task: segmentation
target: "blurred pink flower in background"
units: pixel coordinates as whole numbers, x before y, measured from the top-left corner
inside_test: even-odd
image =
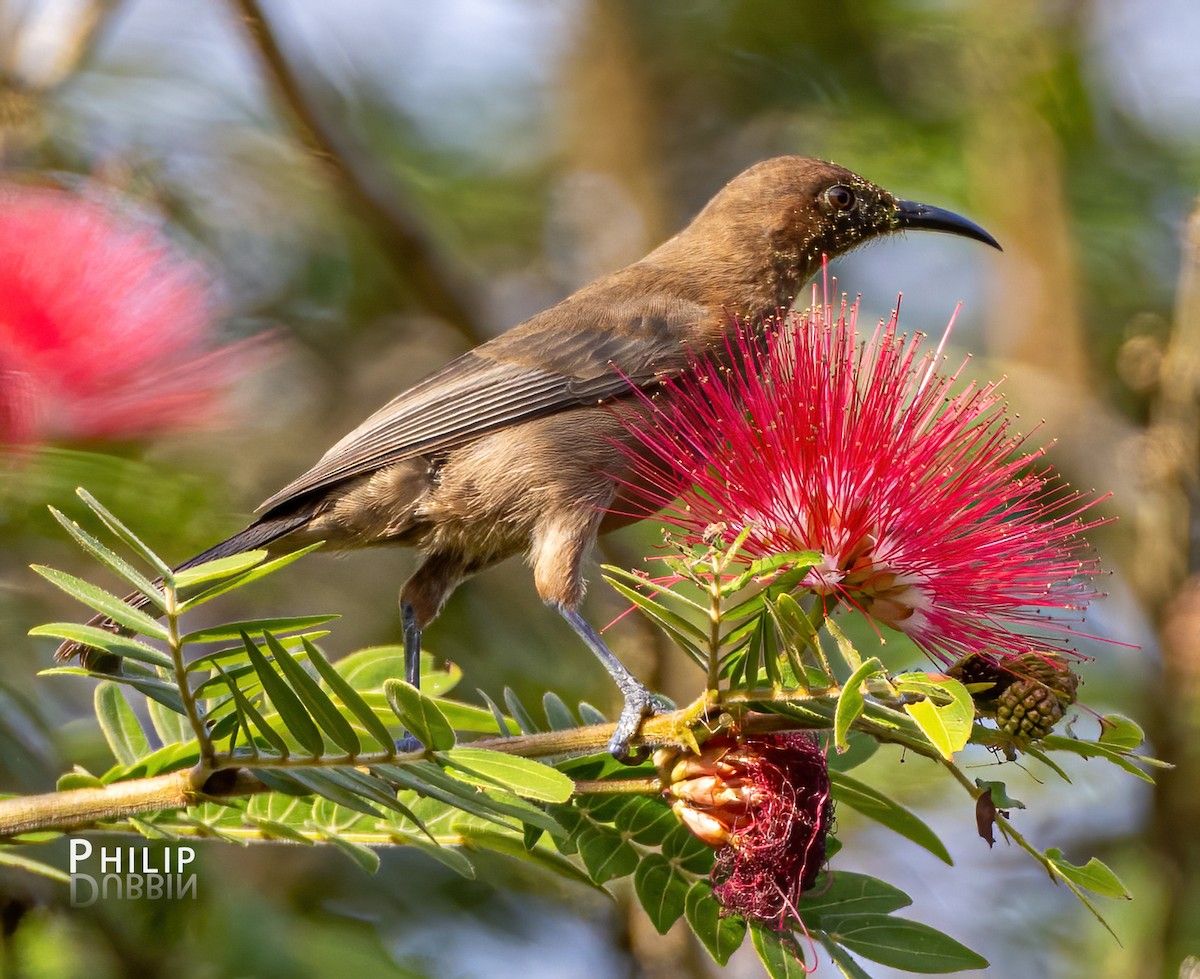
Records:
[[[719,527],[728,538],[748,531],[741,553],[746,560],[811,549],[821,556],[800,586],[829,609],[840,601],[903,633],[943,662],[978,651],[1007,657],[1047,648],[1047,640],[1028,633],[1070,628],[1045,619],[1049,611],[1082,608],[1094,593],[1089,581],[1099,570],[1079,532],[1097,523],[1083,519],[1094,503],[1059,485],[1049,467],[1036,468],[1022,436],[1015,434],[996,385],[960,385],[958,374],[939,371],[940,352],[925,352],[922,334],[899,335],[896,315],[864,338],[856,330],[857,307],[836,309],[815,301],[811,310],[784,316],[767,326],[765,340],[744,331],[729,353],[734,366],[702,365],[696,375],[668,383],[651,410],[627,421],[644,447],[635,463],[655,505],[684,533],[686,544],[702,544]]]
[[[201,266],[172,249],[152,224],[118,213],[88,197],[62,190],[0,183],[0,443],[23,444],[57,440],[121,439],[211,426],[219,422],[224,391],[236,376],[261,364],[266,347],[261,337],[219,347],[214,342],[216,312],[209,280]]]

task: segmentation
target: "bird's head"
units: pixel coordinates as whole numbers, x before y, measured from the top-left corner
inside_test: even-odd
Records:
[[[755,165],[734,178],[712,199],[685,234],[702,234],[712,252],[725,254],[735,262],[745,262],[752,257],[769,265],[777,297],[788,298],[819,269],[823,254],[832,258],[859,244],[889,233],[910,230],[938,231],[975,239],[999,249],[999,244],[987,231],[968,219],[943,208],[900,199],[848,169],[823,161],[800,157],[778,157]]]

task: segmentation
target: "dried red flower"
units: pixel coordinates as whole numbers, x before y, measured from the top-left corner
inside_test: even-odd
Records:
[[[826,839],[832,818],[829,776],[824,752],[812,735],[790,732],[741,739],[724,736],[709,739],[699,755],[668,752],[658,757],[671,807],[694,834],[717,851],[712,877],[714,895],[725,911],[762,921],[782,930],[789,919],[799,920],[797,905],[803,892],[811,889],[825,861]]]
[[[199,265],[175,253],[150,224],[118,214],[94,200],[73,192],[20,185],[0,185],[0,443],[27,443],[50,439],[116,439],[205,426],[214,422],[221,392],[236,375],[259,362],[262,344],[251,340],[213,350],[214,306],[208,281]]]
[[[687,544],[702,544],[714,525],[727,527],[726,536],[749,530],[741,552],[746,559],[812,549],[822,556],[801,586],[824,600],[844,601],[881,623],[904,632],[944,663],[983,649],[1001,657],[1046,648],[1046,640],[1025,635],[1033,627],[1071,631],[1045,620],[1047,610],[1081,609],[1094,593],[1088,581],[1099,570],[1078,533],[1099,521],[1083,522],[1082,515],[1096,503],[1058,485],[1051,468],[1034,469],[1039,451],[1024,451],[1025,438],[1013,433],[996,384],[959,386],[959,373],[938,370],[941,351],[924,352],[922,335],[899,335],[896,314],[865,339],[856,330],[857,305],[835,309],[815,302],[812,310],[782,316],[759,331],[744,330],[728,352],[731,366],[702,363],[695,376],[666,383],[665,396],[626,418],[641,446],[635,463],[638,488],[682,530]]]

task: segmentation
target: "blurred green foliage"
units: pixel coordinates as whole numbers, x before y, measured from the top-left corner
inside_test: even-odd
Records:
[[[26,569],[32,561],[78,570],[82,561],[45,513],[84,483],[179,560],[240,525],[250,510],[375,407],[479,338],[504,329],[669,235],[737,170],[767,155],[795,152],[836,159],[899,193],[962,209],[998,235],[1008,250],[997,258],[941,240],[885,242],[839,263],[842,286],[884,309],[901,287],[913,328],[937,329],[960,296],[968,299],[958,336],[983,355],[979,376],[1009,373],[1017,405],[1059,439],[1056,462],[1076,483],[1117,491],[1111,512],[1129,517],[1139,497],[1131,456],[1160,391],[1155,372],[1171,327],[1181,231],[1200,177],[1200,66],[1176,56],[1200,31],[1195,5],[1107,0],[864,0],[711,0],[683,5],[611,0],[455,0],[432,7],[361,0],[335,5],[263,5],[312,110],[351,142],[350,163],[373,168],[470,292],[473,319],[464,332],[430,315],[426,295],[328,170],[305,149],[260,57],[239,25],[239,6],[164,0],[58,4],[29,0],[0,6],[0,160],[13,177],[97,182],[162,216],[170,235],[209,264],[222,286],[230,337],[276,325],[288,343],[283,358],[242,385],[227,429],[133,445],[47,447],[30,459],[8,456],[0,473],[0,635],[7,661],[0,687],[0,789],[45,790],[67,761],[104,755],[86,686],[34,680],[53,644],[24,636],[33,623],[68,617],[72,608]],[[648,939],[601,899],[510,874],[511,890],[453,882],[431,861],[399,856],[371,881],[329,853],[285,859],[225,852],[204,864],[203,908],[125,904],[69,911],[53,886],[2,876],[6,975],[270,975],[266,961],[289,963],[288,975],[380,974],[465,975],[703,975],[693,949]],[[1017,975],[1172,976],[1195,936],[1171,910],[1197,844],[1157,798],[1113,786],[1082,763],[1071,774],[1093,785],[1090,804],[1042,817],[1114,865],[1139,896],[1116,924],[1124,949],[1004,851],[983,852],[967,812],[942,812],[918,774],[909,802],[955,845],[957,893],[913,892],[922,914]],[[429,647],[465,670],[469,686],[605,701],[611,691],[568,630],[540,608],[526,575],[502,567],[461,589],[429,635]],[[1132,518],[1098,536],[1113,584],[1088,626],[1142,650],[1099,646],[1081,697],[1103,711],[1162,702],[1152,620],[1170,595],[1146,595],[1131,574],[1140,545]],[[320,607],[344,614],[335,653],[397,639],[396,591],[413,558],[380,552],[339,559],[318,555],[255,590],[247,615]],[[697,677],[627,618],[609,636],[632,667],[668,692],[694,689]],[[605,545],[613,562],[634,566],[659,543],[656,527],[640,526]],[[616,617],[624,603],[596,585],[588,615],[596,622]],[[1012,793],[1030,803],[1040,787],[1012,782]],[[563,934],[594,956],[565,956]],[[908,879],[924,868],[900,856]]]

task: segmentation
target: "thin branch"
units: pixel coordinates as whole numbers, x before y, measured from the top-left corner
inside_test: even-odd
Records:
[[[326,168],[362,221],[368,226],[402,277],[409,282],[422,305],[448,322],[473,346],[487,338],[477,314],[479,290],[462,267],[457,267],[437,244],[434,236],[400,194],[396,181],[373,166],[367,155],[357,152],[350,139],[322,116],[305,93],[300,78],[277,40],[258,0],[230,0],[277,96],[287,107],[300,140]]]
[[[140,813],[185,809],[212,797],[233,798],[271,790],[244,767],[231,767],[241,760],[217,758],[215,763],[231,765],[214,771],[204,766],[145,779],[116,782],[106,787],[73,790],[0,800],[0,840],[35,831],[78,829]],[[471,742],[471,746],[534,758],[587,755],[604,751],[615,729],[614,723],[520,736],[489,738]],[[425,753],[420,751],[405,753],[374,753],[357,756],[315,759],[254,759],[254,768],[326,767],[351,764],[359,766],[419,760]],[[681,732],[686,721],[691,720],[686,709],[648,718],[643,725],[643,738],[648,744],[686,747]],[[740,724],[743,732],[754,733],[806,727],[803,721],[772,714],[748,714]],[[587,791],[595,791],[595,785],[588,782]]]
[[[91,57],[121,4],[121,0],[93,0],[80,13],[66,42],[61,47],[50,68],[39,81],[43,94],[66,83]]]
[[[201,761],[206,767],[212,768],[214,757],[214,748],[190,685],[179,629],[179,613],[176,588],[172,582],[165,582],[164,592],[166,601],[165,616],[168,633],[168,646],[173,665],[174,681],[177,685],[187,718],[198,743]]]
[[[194,771],[188,770],[135,781],[117,782],[102,788],[84,788],[27,797],[17,797],[0,801],[0,836],[6,837],[46,830],[66,830],[84,827],[101,820],[117,819],[141,813],[183,809],[202,800]]]

